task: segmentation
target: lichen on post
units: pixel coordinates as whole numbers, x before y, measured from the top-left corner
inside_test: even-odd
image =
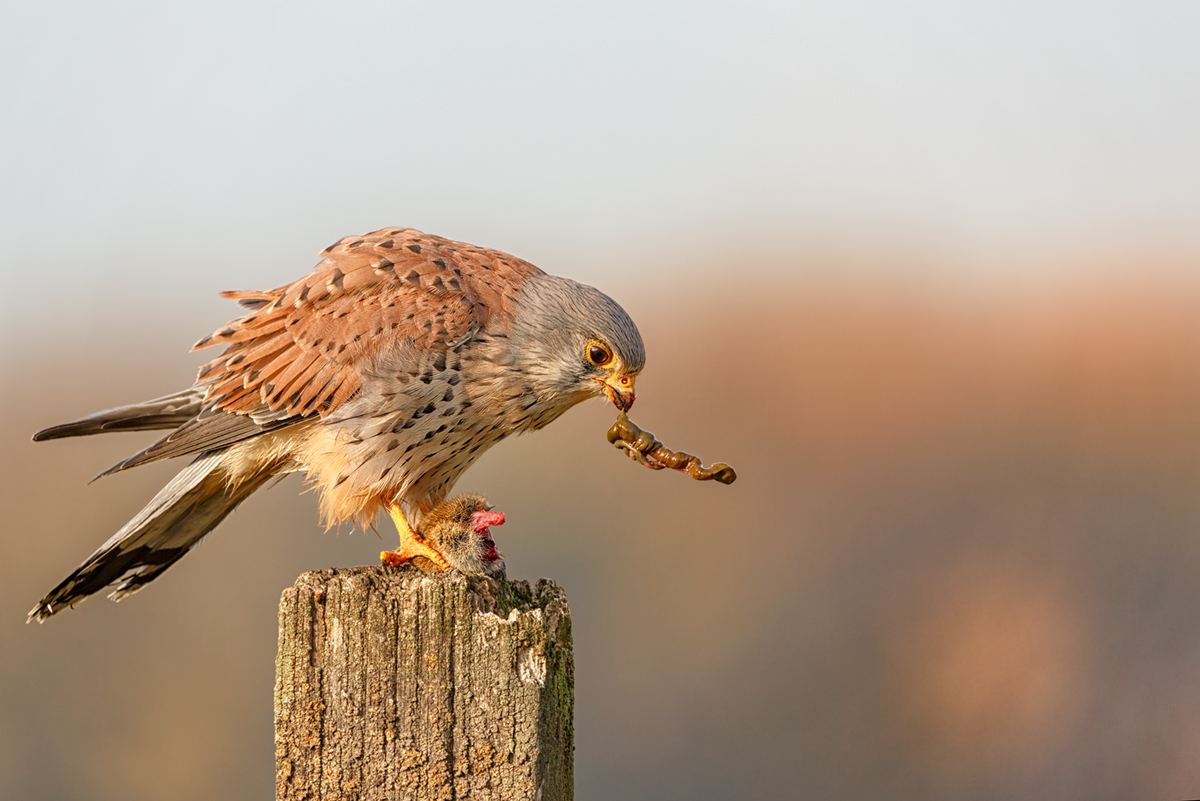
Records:
[[[563,590],[544,578],[532,589],[528,583],[379,566],[307,572],[283,593],[280,606],[275,708],[277,799],[538,799],[548,801],[573,798],[573,657],[570,616]]]

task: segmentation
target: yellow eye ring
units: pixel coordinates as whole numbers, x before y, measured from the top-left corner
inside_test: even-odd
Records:
[[[589,362],[598,367],[608,367],[614,362],[614,356],[611,350],[602,343],[592,340],[586,345],[586,355]]]

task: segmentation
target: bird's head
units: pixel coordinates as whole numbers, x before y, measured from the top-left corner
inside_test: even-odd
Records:
[[[627,412],[634,402],[636,378],[646,364],[644,346],[636,325],[618,304],[595,288],[556,276],[542,275],[531,279],[523,290],[515,310],[513,343],[516,362],[543,401],[566,408],[588,397],[604,395],[620,410]]]

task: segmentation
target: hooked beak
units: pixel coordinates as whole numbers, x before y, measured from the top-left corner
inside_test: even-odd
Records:
[[[622,412],[628,412],[635,400],[635,380],[633,376],[626,374],[621,375],[614,375],[602,381],[603,390],[611,402]]]

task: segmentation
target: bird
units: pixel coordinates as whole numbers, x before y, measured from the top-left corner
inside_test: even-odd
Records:
[[[504,513],[493,510],[484,497],[473,494],[466,494],[446,500],[433,509],[424,519],[421,532],[427,543],[441,554],[451,568],[467,574],[482,574],[497,578],[504,575],[506,567],[503,556],[497,549],[490,530],[491,525],[502,525],[505,521]],[[411,560],[419,569],[436,572],[437,566],[422,555],[417,554]]]
[[[35,441],[119,431],[169,430],[163,438],[104,472],[102,476],[173,457],[194,457],[150,502],[31,610],[27,619],[41,621],[108,587],[115,602],[136,592],[177,562],[246,498],[278,476],[299,471],[318,492],[323,523],[368,526],[385,510],[396,524],[401,547],[381,553],[381,561],[396,565],[420,555],[444,571],[451,564],[419,534],[423,518],[443,502],[463,472],[491,447],[508,436],[542,429],[581,401],[602,396],[623,412],[634,404],[636,380],[645,365],[645,348],[636,324],[618,303],[594,287],[550,274],[507,253],[404,228],[389,228],[343,238],[324,249],[310,274],[274,290],[221,292],[244,307],[246,313],[196,343],[193,351],[221,345],[225,350],[201,368],[194,385],[173,394],[99,413],[37,432]]]

